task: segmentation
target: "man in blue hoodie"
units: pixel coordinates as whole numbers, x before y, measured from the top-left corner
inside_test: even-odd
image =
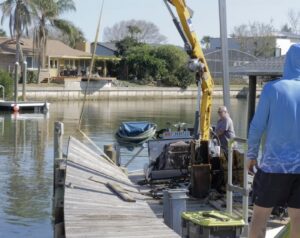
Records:
[[[300,44],[293,44],[286,55],[283,78],[267,83],[264,87],[261,94],[257,109],[250,126],[248,138],[248,151],[247,155],[249,172],[253,172],[253,168],[257,166],[258,170],[255,175],[253,187],[254,191],[254,210],[249,238],[265,238],[266,226],[273,207],[278,206],[287,205],[289,215],[291,219],[291,238],[300,238]],[[262,156],[258,166],[257,160],[260,142],[264,133],[265,139]]]

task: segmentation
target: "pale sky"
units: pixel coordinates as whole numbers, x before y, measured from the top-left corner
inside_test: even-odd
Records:
[[[111,27],[114,24],[120,21],[133,19],[150,21],[156,24],[159,28],[161,33],[167,37],[168,43],[182,45],[182,41],[162,0],[105,0],[101,27],[100,40],[102,39],[102,31],[107,26]],[[275,27],[280,28],[283,24],[287,22],[287,14],[289,9],[293,9],[300,12],[300,0],[227,0],[227,14],[228,34],[231,34],[234,26],[255,21],[267,23],[272,19]],[[200,39],[205,35],[215,37],[219,36],[218,0],[186,0],[187,4],[194,10],[193,25]],[[65,18],[75,23],[84,33],[88,41],[94,41],[98,17],[102,0],[75,0],[77,11],[65,14]],[[3,28],[9,33],[7,27]]]

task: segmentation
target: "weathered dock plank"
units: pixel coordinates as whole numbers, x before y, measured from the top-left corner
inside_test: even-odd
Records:
[[[137,186],[133,184],[125,173],[121,169],[105,159],[75,139],[71,137],[69,141],[66,165],[65,190],[64,197],[64,225],[66,238],[79,237],[118,237],[123,238],[128,237],[179,237],[179,235],[165,225],[162,220],[158,218],[149,206],[147,202],[149,198],[141,194]],[[114,184],[119,189],[136,201],[126,202],[108,186],[108,184]]]

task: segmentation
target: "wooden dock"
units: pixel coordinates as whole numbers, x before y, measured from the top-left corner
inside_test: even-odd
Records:
[[[36,113],[42,112],[46,112],[49,110],[50,104],[51,103],[45,102],[22,102],[6,101],[2,101],[1,99],[0,104],[0,110],[13,111],[15,111],[15,107],[17,107],[19,112],[25,111],[29,112],[28,111]]]
[[[176,233],[163,222],[163,204],[161,199],[154,199],[152,196],[153,190],[158,189],[160,185],[149,186],[148,184],[140,185],[137,182],[144,178],[142,173],[133,173],[128,176],[123,170],[74,138],[70,136],[67,155],[63,158],[62,153],[62,134],[63,128],[55,127],[56,134],[60,134],[60,138],[55,140],[54,187],[53,207],[54,233],[54,238],[60,238],[64,237],[69,238],[82,237],[91,238],[98,237],[119,238],[154,237],[160,238],[167,237],[181,237]],[[200,200],[189,197],[187,200],[187,211],[219,210],[226,210],[226,202],[224,198],[214,198],[210,197]],[[270,220],[268,227],[277,227],[287,223],[287,219],[279,220],[275,218]],[[235,202],[233,209],[233,213],[237,216],[242,217],[242,206],[241,202]],[[252,216],[252,210],[250,207],[248,215]]]
[[[55,237],[64,237],[68,238],[77,237],[155,237],[181,237],[164,224],[162,220],[158,218],[147,203],[148,197],[139,192],[139,188],[130,181],[128,177],[120,168],[109,162],[81,143],[74,138],[70,138],[68,148],[67,160],[58,164],[56,171],[61,170],[65,170],[64,193],[63,198],[58,196],[63,194],[56,190],[56,195],[54,199],[56,212],[55,216],[56,224]],[[57,173],[55,182],[58,190],[63,180],[59,179],[59,173]],[[63,212],[58,211],[63,207]]]

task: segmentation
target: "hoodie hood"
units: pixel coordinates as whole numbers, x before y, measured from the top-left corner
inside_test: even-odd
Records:
[[[298,43],[293,45],[292,45],[287,52],[284,66],[283,79],[291,79],[300,78],[300,44]]]

